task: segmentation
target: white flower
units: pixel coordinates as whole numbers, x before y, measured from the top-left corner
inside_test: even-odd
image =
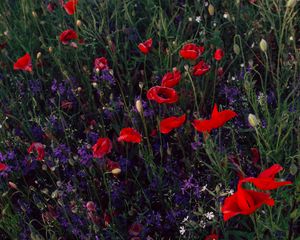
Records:
[[[233,195],[234,194],[234,190],[232,188],[228,193],[229,195]]]
[[[207,184],[202,187],[201,192],[208,190],[207,189]]]
[[[201,21],[201,16],[197,16],[195,19],[196,22],[200,23]]]
[[[189,216],[187,216],[183,219],[182,223],[186,222],[189,218]]]
[[[210,220],[214,218],[214,213],[213,212],[209,212],[205,214],[206,215],[204,216]]]
[[[184,227],[185,226],[180,226],[180,230],[179,231],[181,235],[184,235],[185,231],[186,231]]]

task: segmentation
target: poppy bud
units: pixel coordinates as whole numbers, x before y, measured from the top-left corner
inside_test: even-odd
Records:
[[[214,15],[215,11],[214,6],[211,4],[209,4],[208,9],[209,15],[212,16]]]
[[[143,108],[142,101],[139,99],[137,100],[135,105],[138,112],[142,115],[143,111]]]
[[[36,57],[37,59],[37,60],[41,58],[42,54],[41,52],[38,52]]]
[[[266,52],[268,47],[268,46],[267,42],[263,39],[262,38],[259,44],[259,48],[260,46],[261,51]]]
[[[240,51],[240,47],[236,44],[233,45],[233,50],[236,55],[239,55]]]
[[[248,121],[251,126],[255,128],[256,127],[259,125],[259,121],[254,114],[249,114],[248,117]]]
[[[189,67],[186,63],[186,65],[184,65],[184,69],[188,72],[189,71]]]
[[[49,47],[48,49],[49,53],[52,53],[53,51],[53,47]]]
[[[289,8],[293,8],[296,4],[297,0],[288,0],[286,4],[286,7]]]
[[[9,181],[8,184],[8,186],[12,189],[18,190],[17,189],[17,187],[15,183]]]
[[[77,20],[76,22],[76,26],[79,27],[81,27],[82,23],[81,20]]]
[[[37,13],[34,11],[32,11],[32,16],[36,18],[37,17]]]
[[[142,89],[143,87],[143,82],[139,82],[139,88]]]

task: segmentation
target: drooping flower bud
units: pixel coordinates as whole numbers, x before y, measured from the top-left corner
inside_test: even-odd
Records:
[[[250,125],[251,126],[255,128],[256,127],[259,125],[259,121],[254,114],[249,114],[248,117],[248,121]]]
[[[261,51],[266,52],[268,47],[268,45],[266,41],[267,40],[261,39],[260,44],[259,42],[259,46],[261,50]]]
[[[143,107],[142,102],[140,99],[138,99],[135,104],[135,106],[137,110],[139,113],[140,114],[142,115],[143,111]]]

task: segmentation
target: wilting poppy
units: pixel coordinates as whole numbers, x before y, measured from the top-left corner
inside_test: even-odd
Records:
[[[260,158],[260,154],[258,149],[256,148],[251,148],[251,159],[254,165],[258,163],[256,162],[258,162]]]
[[[27,52],[26,54],[18,59],[14,64],[14,70],[21,70],[25,71],[32,72],[32,63],[30,55]]]
[[[207,236],[206,236],[204,240],[218,240],[219,238],[220,237],[216,234],[211,234]]]
[[[123,128],[120,132],[120,136],[118,137],[118,141],[120,142],[124,141],[125,142],[140,143],[142,139],[142,137],[140,133],[136,130],[132,128]]]
[[[42,161],[44,158],[45,154],[45,150],[43,144],[38,142],[35,142],[30,145],[30,146],[27,150],[27,151],[30,155],[33,151],[36,151],[38,155],[37,158],[37,160]]]
[[[96,143],[92,148],[93,152],[93,157],[96,158],[104,158],[102,157],[109,153],[110,153],[112,148],[112,144],[109,138],[99,138]]]
[[[107,162],[107,167],[108,171],[109,171],[115,176],[120,174],[121,172],[121,168],[119,163],[111,160],[109,158]]]
[[[167,134],[174,129],[179,127],[185,122],[186,118],[186,114],[181,115],[183,116],[177,117],[171,117],[163,119],[160,123],[160,129],[161,133],[166,134]]]
[[[2,163],[0,163],[0,172],[3,171],[5,171],[8,167],[6,164]]]
[[[220,61],[224,56],[224,51],[223,50],[219,48],[219,49],[216,50],[214,54],[214,59],[218,61]]]
[[[62,42],[64,44],[68,44],[69,42],[70,41],[76,39],[78,39],[78,36],[76,32],[72,29],[67,29],[69,30],[66,30],[61,33],[59,38],[60,42]]]
[[[148,100],[153,100],[160,104],[164,103],[168,103],[169,104],[174,103],[178,101],[178,97],[177,93],[174,89],[166,87],[156,86],[154,86],[148,90],[147,95]]]
[[[152,38],[149,39],[144,42],[139,44],[138,47],[141,52],[145,54],[148,54],[152,46],[153,40],[152,42]]]
[[[142,225],[139,223],[133,223],[130,227],[128,233],[132,236],[137,236],[141,233],[143,229],[143,225]]]
[[[194,60],[198,58],[204,51],[204,47],[202,46],[197,46],[196,44],[192,43],[186,43],[179,52],[180,56],[184,58],[185,59]]]
[[[79,0],[71,0],[69,1],[63,5],[64,8],[67,13],[67,14],[72,15],[75,13],[78,1]]]
[[[106,58],[104,57],[100,57],[102,58],[96,58],[94,62],[94,68],[96,71],[100,71],[106,69],[108,69],[108,62]]]
[[[210,65],[204,62],[204,60],[201,60],[200,62],[193,67],[193,75],[196,76],[201,76],[208,72],[210,69]]]
[[[258,192],[251,190],[246,190],[239,187],[236,193],[233,194],[233,195],[226,198],[222,207],[221,206],[221,210],[223,214],[224,221],[226,221],[235,216],[239,214],[246,215],[252,214],[255,211],[259,208],[264,204],[271,206],[275,205],[274,204],[274,200],[270,197],[270,195],[266,193]]]
[[[88,201],[85,206],[86,207],[88,211],[92,212],[96,212],[96,204],[92,201]]]
[[[174,67],[173,72],[169,72],[164,75],[162,81],[161,86],[166,87],[172,88],[172,87],[176,86],[179,82],[181,78],[181,74],[180,71],[179,71],[175,68]]]
[[[279,188],[279,187],[291,184],[293,183],[290,181],[275,181],[275,176],[279,171],[283,170],[282,166],[278,165],[280,164],[275,164],[261,173],[260,173],[258,177],[256,178],[253,177],[245,178],[239,183],[240,185],[245,182],[249,182],[254,184],[258,189],[263,190],[271,190]]]
[[[192,123],[195,129],[200,132],[208,132],[208,133],[213,129],[221,127],[228,121],[237,116],[237,115],[234,111],[230,110],[225,110],[218,112],[218,108],[216,104],[215,103],[213,110],[211,118],[208,120],[194,120],[193,123]]]

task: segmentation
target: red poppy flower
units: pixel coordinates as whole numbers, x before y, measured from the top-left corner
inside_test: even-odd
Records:
[[[207,236],[206,235],[205,240],[218,240],[219,238],[220,237],[216,234],[211,234]]]
[[[152,46],[153,40],[152,42],[152,38],[149,39],[144,42],[139,44],[138,47],[141,52],[145,54],[148,54]]]
[[[76,32],[72,29],[68,29],[61,33],[59,38],[60,42],[62,42],[64,44],[68,44],[69,42],[70,41],[74,39],[78,39],[78,36]]]
[[[32,64],[30,55],[27,52],[26,54],[18,59],[14,64],[14,70],[21,70],[25,71],[32,72]]]
[[[204,62],[204,60],[201,60],[200,62],[193,67],[193,75],[196,76],[201,76],[208,72],[210,69],[210,65]]]
[[[108,159],[107,163],[107,167],[108,171],[109,171],[115,176],[120,174],[121,172],[121,168],[119,163],[117,162],[111,161],[113,160]]]
[[[181,115],[183,116],[177,117],[171,117],[163,119],[160,123],[160,129],[161,133],[166,134],[167,134],[174,129],[179,127],[185,122],[186,118],[186,114]]]
[[[93,152],[93,157],[96,158],[103,158],[104,156],[105,155],[111,152],[112,146],[112,144],[109,138],[99,138],[96,143],[92,148]]]
[[[279,188],[279,187],[291,184],[293,183],[290,181],[283,181],[279,182],[275,181],[275,176],[279,171],[283,170],[282,166],[281,166],[278,164],[274,164],[274,165],[267,169],[261,173],[259,175],[257,178],[252,177],[246,178],[245,178],[239,183],[240,185],[245,182],[250,182],[254,184],[258,189],[263,190],[271,190]]]
[[[104,57],[100,57],[102,58],[96,58],[94,62],[94,69],[98,71],[105,70],[103,69],[108,69],[108,62],[106,58]]]
[[[202,46],[197,46],[196,44],[190,43],[186,43],[179,52],[180,56],[184,58],[185,59],[194,60],[198,58],[204,51],[204,47]]]
[[[219,49],[216,50],[214,54],[214,56],[215,60],[220,61],[224,56],[224,51],[223,50],[219,48]]]
[[[174,89],[166,87],[156,86],[154,86],[148,90],[147,95],[148,100],[153,100],[160,104],[164,103],[168,103],[169,104],[174,103],[178,101],[178,97],[177,93]]]
[[[235,216],[239,214],[246,215],[252,214],[255,211],[259,208],[264,204],[271,206],[275,205],[274,204],[274,200],[270,197],[270,195],[265,193],[253,191],[254,190],[245,190],[241,188],[238,188],[238,191],[231,196],[227,197],[224,202],[223,207],[222,205],[221,210],[223,214],[224,221],[226,221]]]
[[[75,13],[78,1],[79,0],[71,0],[69,1],[63,5],[64,8],[67,13],[67,14],[72,15]]]
[[[193,124],[194,128],[199,132],[208,132],[208,133],[213,129],[221,127],[228,121],[237,116],[237,115],[234,111],[230,110],[224,110],[220,112],[218,112],[218,108],[216,104],[215,103],[213,110],[211,118],[208,120],[194,120],[192,124]]]
[[[169,72],[164,75],[162,81],[161,86],[166,87],[172,88],[172,87],[176,86],[179,82],[181,78],[181,74],[180,71],[179,71],[175,68],[174,67],[173,72]]]
[[[2,163],[0,163],[0,172],[5,171],[8,167],[6,164]]]
[[[125,142],[140,143],[142,139],[142,138],[141,134],[136,130],[132,128],[123,128],[120,132],[120,137],[119,135],[118,140],[119,142],[123,141]]]
[[[44,159],[45,153],[44,147],[42,143],[37,142],[33,142],[27,150],[27,151],[30,155],[33,151],[36,151],[38,155],[37,158],[37,160],[42,161]]]

